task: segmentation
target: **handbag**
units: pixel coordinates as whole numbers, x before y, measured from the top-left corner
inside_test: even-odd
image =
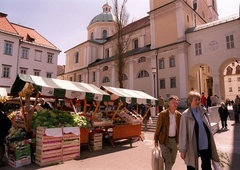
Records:
[[[152,150],[152,170],[164,170],[164,161],[161,155],[161,151],[159,147],[154,147]]]
[[[212,163],[214,170],[222,170],[222,169],[219,162],[217,162],[213,160],[212,159]]]

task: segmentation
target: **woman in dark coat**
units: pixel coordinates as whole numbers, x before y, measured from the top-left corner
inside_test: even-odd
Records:
[[[227,107],[224,102],[221,102],[221,107],[219,107],[218,112],[220,116],[221,119],[222,129],[227,129],[227,119],[229,115],[229,113]]]

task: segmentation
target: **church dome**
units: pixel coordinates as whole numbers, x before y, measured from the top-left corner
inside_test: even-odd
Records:
[[[97,22],[115,22],[115,18],[113,14],[111,12],[111,6],[107,5],[109,4],[107,3],[105,4],[104,4],[102,8],[103,8],[103,12],[100,14],[96,16],[90,21],[89,26]]]

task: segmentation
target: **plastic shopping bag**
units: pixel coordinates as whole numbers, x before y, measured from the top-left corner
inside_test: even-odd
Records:
[[[152,170],[164,170],[164,161],[161,155],[161,152],[159,147],[154,147],[152,151]]]
[[[212,164],[214,168],[214,170],[222,170],[220,166],[220,163],[218,162],[216,162],[212,160]]]

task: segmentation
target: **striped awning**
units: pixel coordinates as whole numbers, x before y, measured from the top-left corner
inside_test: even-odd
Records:
[[[32,84],[35,90],[39,92],[41,96],[49,96],[49,97],[53,96],[59,98],[63,98],[74,99],[74,98],[82,100],[83,99],[99,101],[110,101],[110,95],[103,91],[99,88],[92,84],[83,83],[57,79],[30,75],[23,74],[19,74],[16,78],[16,79],[11,89],[11,93],[14,94],[19,93],[24,87],[26,83],[28,83]]]
[[[126,89],[113,87],[105,86],[101,86],[101,89],[105,91],[106,92],[111,95],[111,100],[119,99],[120,100],[123,102],[131,103],[146,104],[158,105],[158,99],[157,99],[146,93],[141,91]]]

